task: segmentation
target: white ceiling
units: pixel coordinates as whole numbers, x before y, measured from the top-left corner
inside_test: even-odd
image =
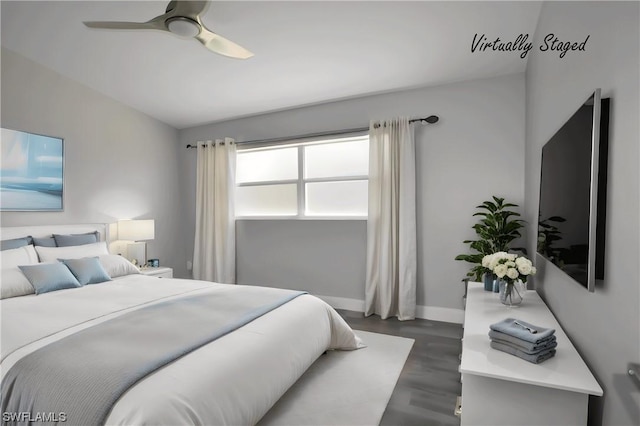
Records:
[[[195,40],[185,40],[166,32],[146,31],[114,31],[87,29],[82,20],[146,21],[164,12],[168,2],[144,1],[81,1],[61,2],[1,1],[1,42],[3,46],[179,129],[206,123],[358,96],[525,71],[526,62],[515,52],[471,52],[471,43],[476,33],[508,41],[523,33],[533,37],[540,9],[540,2],[359,2],[258,1],[212,2],[202,20],[210,29],[251,50],[256,56],[247,60],[234,60],[210,52]]]

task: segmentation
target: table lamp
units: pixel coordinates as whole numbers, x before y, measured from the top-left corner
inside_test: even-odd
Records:
[[[118,239],[121,240],[133,241],[127,245],[127,258],[139,266],[145,266],[147,257],[145,240],[153,240],[155,236],[155,222],[152,218],[151,220],[122,220],[118,222]]]

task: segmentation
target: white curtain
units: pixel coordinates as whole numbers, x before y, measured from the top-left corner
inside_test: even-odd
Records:
[[[415,146],[412,129],[408,118],[400,118],[384,122],[371,122],[369,131],[370,141],[369,170],[369,205],[367,227],[367,261],[365,298],[366,306],[365,315],[378,314],[384,319],[395,316],[400,320],[415,319],[416,299],[416,276],[417,264],[416,243],[415,172]]]
[[[204,280],[230,284],[235,283],[235,216],[234,203],[236,156],[236,146],[234,140],[229,137],[222,140],[197,142],[196,223],[196,228],[194,248],[193,271],[194,278]]]

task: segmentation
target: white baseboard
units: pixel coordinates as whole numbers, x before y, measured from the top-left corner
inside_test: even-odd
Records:
[[[464,320],[464,311],[461,309],[446,308],[442,307],[417,305],[416,310],[416,317],[418,318],[444,322],[462,324]],[[323,300],[336,309],[343,309],[358,312],[364,312],[365,308],[365,304],[364,300],[329,296],[315,295],[317,297]]]
[[[463,324],[464,320],[464,310],[460,309],[448,308],[433,306],[424,306],[420,305],[416,307],[416,317],[436,321],[446,322],[450,323]]]
[[[364,300],[353,299],[347,298],[328,296],[318,295],[314,295],[321,299],[330,305],[334,308],[339,309],[343,309],[358,312],[364,312],[365,308],[365,304]]]

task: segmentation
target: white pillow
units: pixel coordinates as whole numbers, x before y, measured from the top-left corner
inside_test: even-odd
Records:
[[[140,274],[139,269],[129,261],[123,257],[119,255],[109,255],[101,255],[98,257],[99,261],[107,273],[111,278],[114,278],[126,275],[135,274]]]
[[[35,293],[34,288],[26,277],[19,268],[15,267],[5,268],[1,269],[0,294],[0,299],[4,299],[13,297],[22,296]]]
[[[35,248],[40,259],[40,262],[55,262],[59,259],[73,259],[105,255],[110,254],[105,241],[77,246],[59,247],[52,247],[36,246]]]
[[[19,248],[0,251],[0,263],[2,268],[13,268],[22,265],[29,265],[38,263],[38,255],[37,255],[33,245],[28,245]]]

